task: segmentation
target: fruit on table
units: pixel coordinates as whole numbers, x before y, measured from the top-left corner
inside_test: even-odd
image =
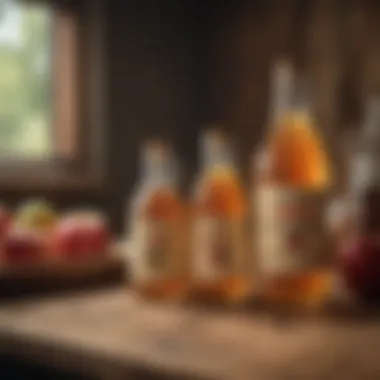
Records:
[[[16,228],[8,232],[4,239],[3,246],[2,259],[5,264],[28,264],[35,263],[43,259],[45,255],[44,243],[41,235],[32,230]]]
[[[57,216],[53,207],[47,201],[43,200],[34,200],[25,202],[17,211],[15,217],[15,225],[22,228],[28,228],[40,230],[41,229],[47,229],[51,228],[55,225],[57,220]]]
[[[77,257],[90,257],[105,254],[110,240],[110,235],[108,225],[106,218],[99,213],[94,211],[78,211],[69,214],[62,218],[57,227],[55,238],[55,243],[58,251],[61,255],[74,258]]]
[[[11,220],[11,215],[9,211],[4,205],[0,205],[0,239],[2,239],[5,235],[6,234],[10,224]]]
[[[364,301],[380,301],[380,242],[379,237],[367,236],[361,236],[359,237],[353,237],[350,241],[346,241],[346,244],[342,246],[341,251],[338,257],[338,268],[349,291]]]

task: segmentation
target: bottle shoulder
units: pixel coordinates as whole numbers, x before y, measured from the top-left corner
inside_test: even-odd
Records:
[[[164,219],[171,218],[173,219],[182,217],[183,211],[183,203],[177,188],[175,186],[145,183],[142,183],[137,186],[133,195],[131,198],[131,211],[133,216],[135,217],[163,218]]]
[[[279,126],[274,129],[272,134],[267,137],[264,143],[253,157],[253,171],[255,176],[280,184],[287,186],[292,186],[311,189],[324,189],[329,187],[332,177],[331,161],[322,137],[307,116],[294,114],[290,116],[282,121]]]
[[[244,214],[246,210],[246,200],[244,188],[238,175],[233,171],[229,172],[221,173],[205,173],[200,176],[193,189],[193,200],[192,202],[194,209],[197,213],[206,214],[217,216],[240,216]]]

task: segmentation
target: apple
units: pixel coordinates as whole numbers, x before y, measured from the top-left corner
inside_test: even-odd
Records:
[[[45,252],[43,239],[41,239],[41,236],[34,231],[26,229],[21,229],[17,228],[9,231],[6,235],[3,242],[3,250],[2,254],[4,264],[28,264],[35,263],[41,260],[45,257]]]
[[[338,268],[343,279],[349,291],[354,295],[365,301],[376,301],[380,300],[380,240],[378,236],[370,235],[355,236],[348,240],[341,247],[338,257]]]
[[[9,228],[11,220],[11,214],[7,208],[3,205],[0,205],[0,240],[2,240],[5,236]]]
[[[68,215],[62,218],[57,228],[55,238],[55,243],[59,253],[64,256],[70,258],[86,258],[105,254],[107,250],[110,239],[110,235],[107,221],[101,214],[94,211],[82,211],[68,214]]]

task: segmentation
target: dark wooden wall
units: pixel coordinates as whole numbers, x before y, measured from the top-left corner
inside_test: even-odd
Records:
[[[106,115],[107,154],[106,161],[106,188],[97,193],[62,192],[53,194],[51,198],[63,207],[85,203],[100,205],[107,210],[117,231],[122,231],[125,201],[130,195],[137,176],[138,145],[148,136],[159,135],[171,140],[182,160],[184,184],[190,180],[197,165],[196,150],[197,135],[204,123],[219,122],[225,129],[238,137],[240,162],[246,170],[249,156],[264,134],[267,117],[269,90],[268,86],[271,63],[279,55],[287,54],[293,59],[299,72],[308,71],[313,84],[316,118],[325,135],[329,148],[337,162],[343,149],[342,143],[347,131],[354,130],[362,119],[363,102],[367,94],[380,88],[380,37],[378,25],[380,6],[376,1],[362,0],[268,0],[264,1],[232,0],[107,0],[106,5],[106,58],[107,64]],[[15,202],[24,194],[7,194],[0,195]]]
[[[109,155],[109,167],[110,195],[107,201],[109,209],[114,211],[116,225],[121,225],[123,216],[119,208],[124,206],[124,199],[130,196],[137,177],[139,145],[144,139],[153,136],[160,136],[171,141],[181,159],[183,179],[186,183],[195,166],[196,136],[205,116],[208,89],[207,82],[207,10],[200,1],[146,0],[130,0],[123,2],[109,2],[108,8],[110,23],[108,28],[109,86],[109,129],[111,145]]]
[[[220,19],[219,28],[215,28],[212,45],[215,50],[213,68],[218,67],[212,86],[214,117],[220,119],[239,137],[241,144],[242,162],[248,162],[248,157],[254,146],[262,137],[268,114],[269,82],[269,71],[274,59],[285,54],[292,59],[300,75],[308,75],[311,83],[315,117],[326,138],[328,146],[337,164],[341,165],[341,154],[345,147],[342,141],[348,138],[349,132],[357,130],[362,120],[364,102],[367,96],[379,88],[379,67],[380,39],[379,18],[380,4],[375,1],[300,0],[270,0],[265,2],[245,1],[230,2],[230,8],[225,11]],[[218,6],[215,0],[214,9]]]
[[[337,182],[343,182],[342,154],[346,154],[346,141],[351,132],[358,130],[363,117],[363,107],[366,96],[378,90],[380,83],[380,3],[367,0],[283,0],[251,1],[243,0],[135,1],[130,0],[123,2],[110,2],[109,13],[110,100],[111,150],[110,167],[112,192],[108,205],[113,212],[118,225],[121,221],[119,212],[120,200],[129,194],[136,175],[137,143],[150,134],[159,134],[172,140],[184,164],[184,181],[188,181],[196,166],[196,138],[203,125],[209,122],[218,122],[229,132],[237,137],[239,158],[243,174],[247,174],[250,155],[264,135],[268,112],[270,66],[278,56],[287,55],[292,59],[299,73],[310,76],[315,116],[326,140],[327,146],[337,167]]]

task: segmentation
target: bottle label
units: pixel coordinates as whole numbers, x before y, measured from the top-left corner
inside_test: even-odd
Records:
[[[243,252],[243,236],[242,223],[239,221],[233,221],[220,218],[205,218],[196,219],[194,226],[193,245],[193,273],[195,277],[204,280],[213,280],[231,274],[236,273],[241,267],[241,259]]]
[[[324,226],[324,213],[322,195],[311,192],[270,185],[259,185],[254,212],[258,215],[256,240],[258,265],[261,272],[271,274],[283,274],[307,271],[319,265],[323,257],[323,245],[325,241]]]
[[[134,266],[134,276],[139,280],[151,280],[163,278],[174,274],[176,269],[176,263],[179,247],[179,234],[178,227],[173,222],[153,221],[138,221],[135,226],[134,237]]]

